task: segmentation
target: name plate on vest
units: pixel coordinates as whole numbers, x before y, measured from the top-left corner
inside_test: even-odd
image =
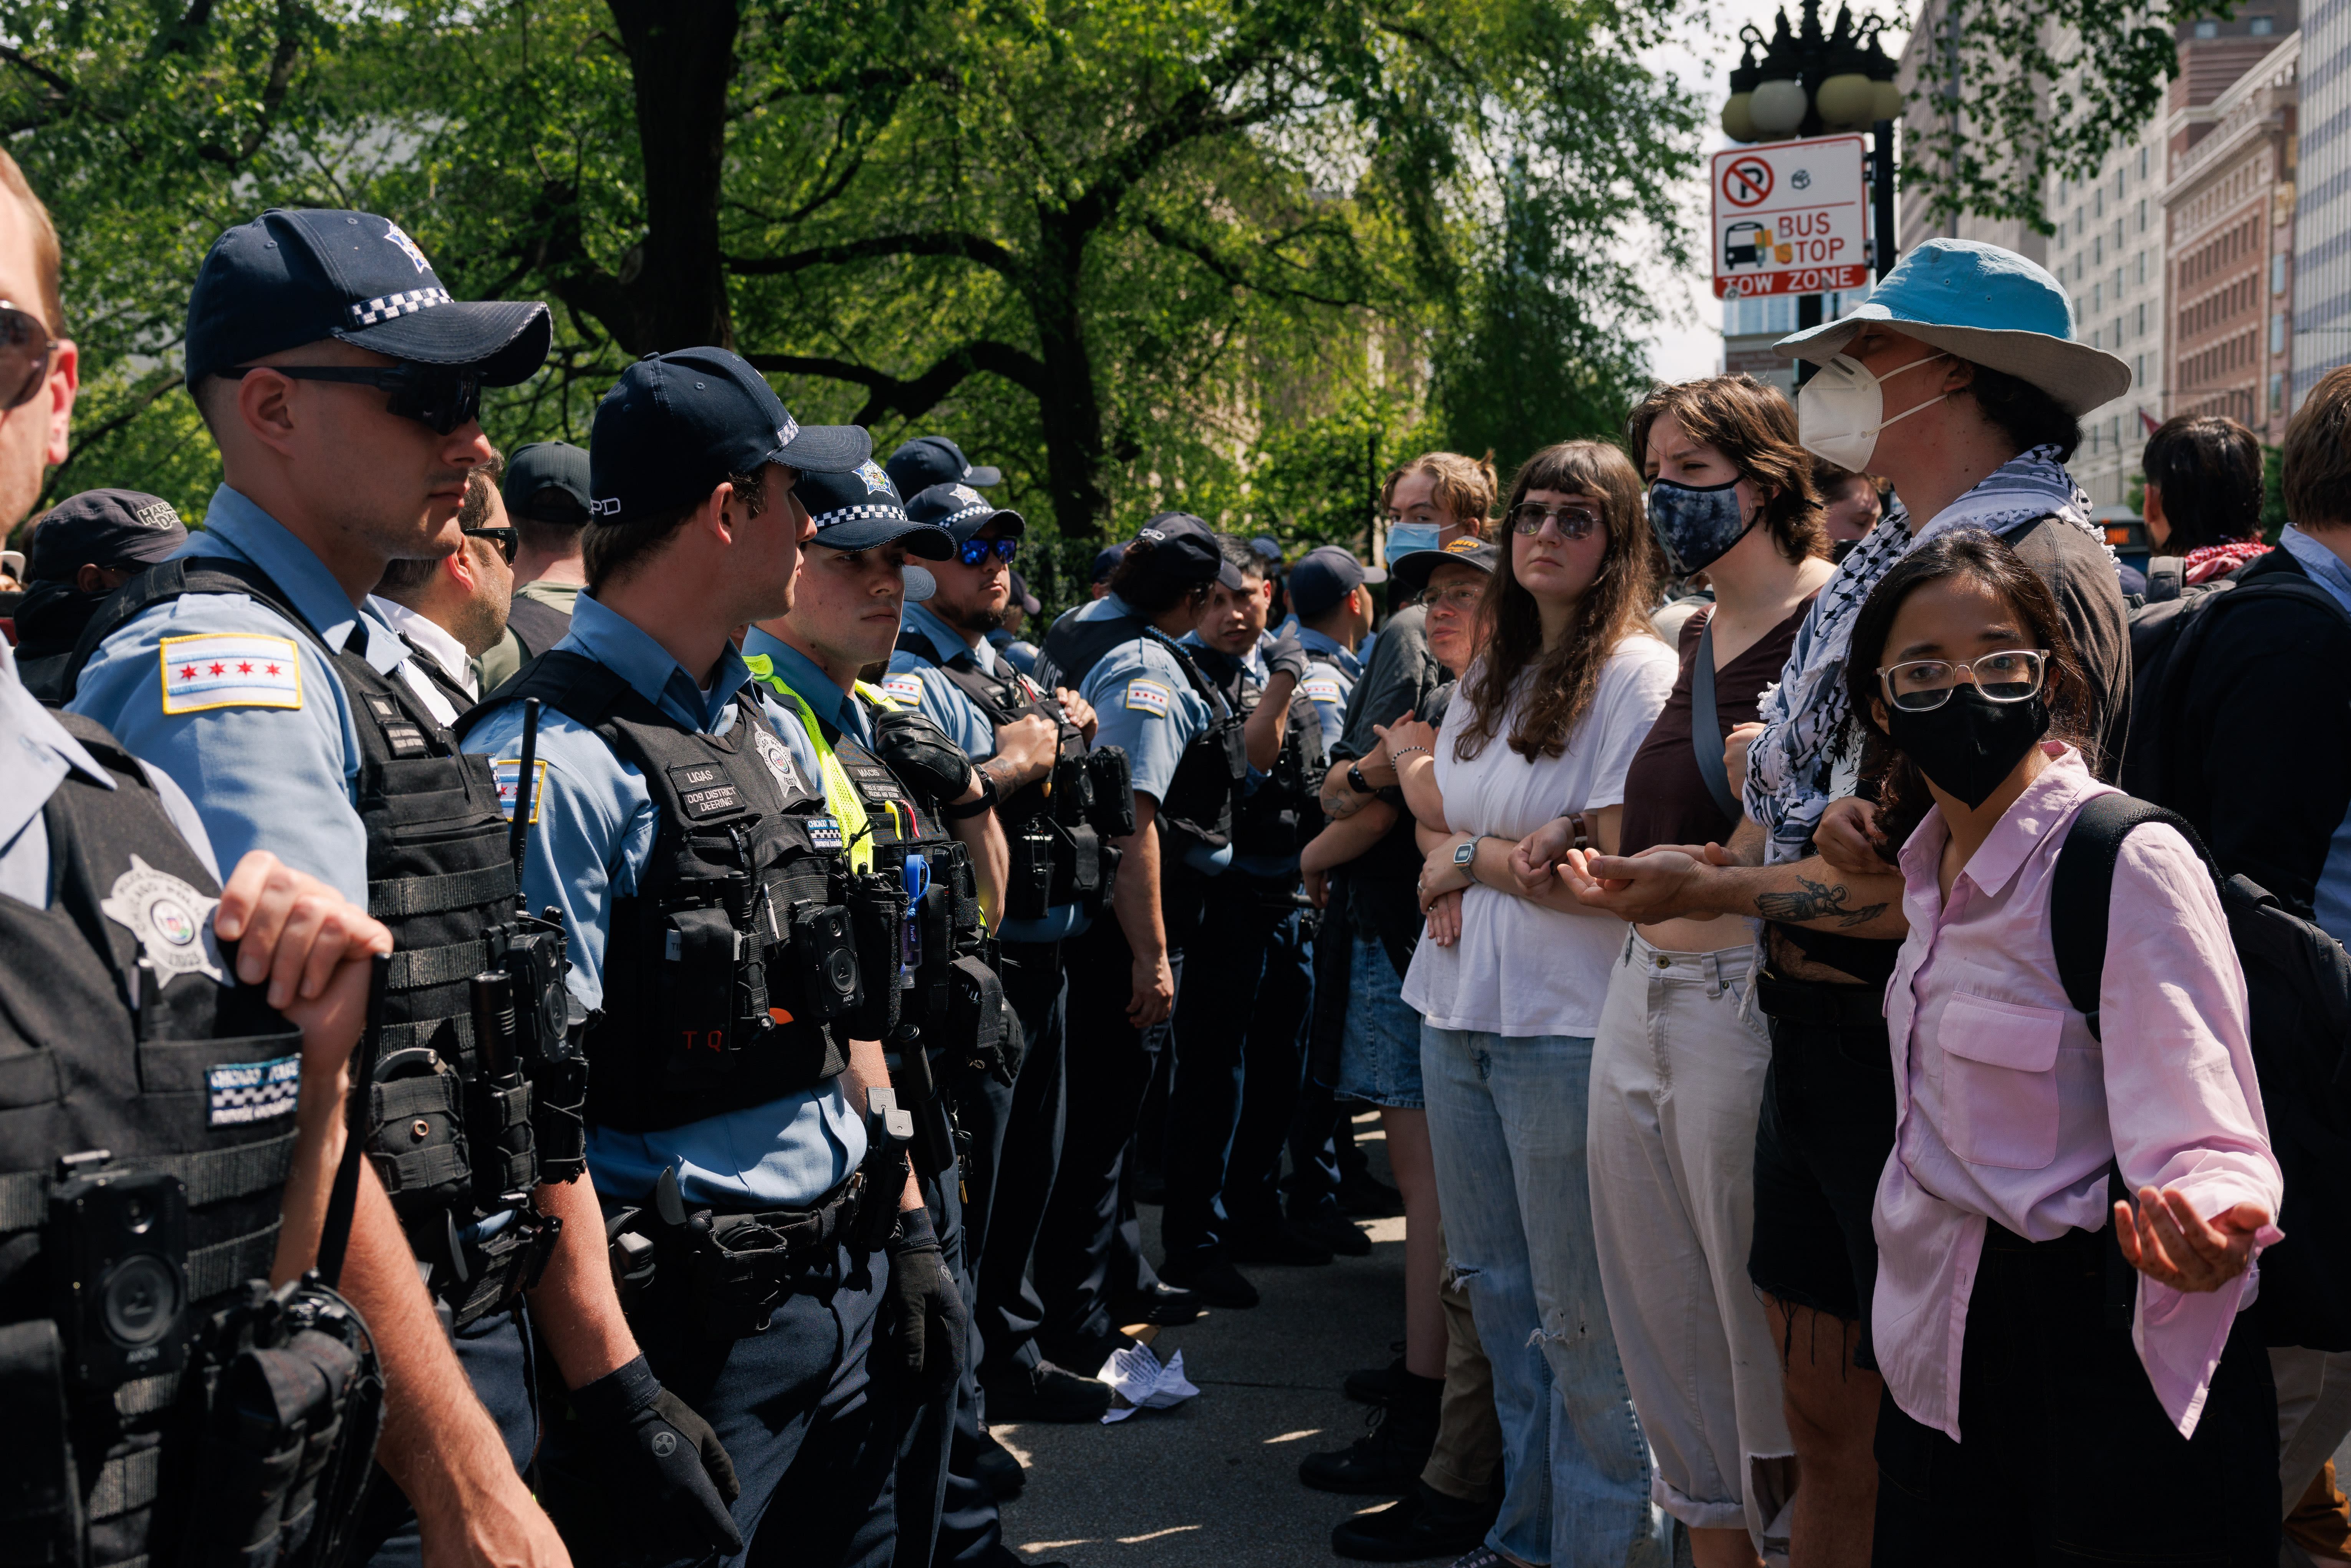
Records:
[[[868,800],[884,801],[902,800],[904,797],[894,777],[887,768],[874,765],[849,764],[846,769],[855,780],[862,795]]]
[[[666,770],[688,821],[700,821],[741,812],[744,809],[737,787],[727,779],[725,768],[714,764],[674,764]]]

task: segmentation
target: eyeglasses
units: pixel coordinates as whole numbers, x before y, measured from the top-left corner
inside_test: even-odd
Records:
[[[1912,712],[1932,711],[1947,704],[1964,673],[1985,699],[1996,703],[2013,703],[2028,699],[2043,686],[2047,651],[2015,650],[1988,653],[1970,662],[1925,660],[1908,662],[1878,671],[1886,699],[1895,707]]]
[[[1540,534],[1546,521],[1554,521],[1561,537],[1569,541],[1582,540],[1604,525],[1603,516],[1598,507],[1573,503],[1551,506],[1536,503],[1524,503],[1511,509],[1508,519],[1517,533],[1531,536]]]
[[[993,554],[995,560],[1009,564],[1016,557],[1019,542],[1016,538],[1000,537],[993,539],[976,538],[967,540],[959,547],[958,559],[967,567],[979,567]]]
[[[237,380],[256,370],[266,370],[298,380],[376,386],[389,392],[388,413],[418,421],[444,436],[478,417],[482,381],[479,371],[410,363],[391,367],[237,366],[218,372]]]
[[[30,401],[45,380],[56,343],[40,318],[0,298],[0,409],[12,410]]]
[[[505,562],[510,566],[517,559],[519,540],[518,530],[512,527],[493,527],[489,528],[470,528],[460,529],[465,538],[490,539],[497,548]]]
[[[1415,596],[1411,602],[1430,612],[1444,609],[1458,613],[1472,613],[1478,609],[1484,596],[1485,589],[1482,584],[1458,584],[1443,589],[1430,588]]]

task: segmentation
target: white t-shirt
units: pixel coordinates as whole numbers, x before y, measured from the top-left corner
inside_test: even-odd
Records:
[[[1511,1036],[1595,1036],[1613,962],[1625,939],[1625,925],[1612,915],[1561,913],[1479,884],[1464,892],[1461,938],[1452,946],[1437,946],[1424,931],[1405,982],[1401,999],[1437,1027]],[[1470,761],[1456,760],[1453,739],[1470,721],[1467,678],[1448,709],[1433,756],[1449,826],[1456,831],[1492,833],[1516,841],[1560,815],[1622,804],[1628,767],[1675,684],[1679,662],[1672,648],[1642,632],[1625,638],[1604,666],[1593,703],[1573,730],[1561,756],[1528,760],[1510,748],[1506,721]]]

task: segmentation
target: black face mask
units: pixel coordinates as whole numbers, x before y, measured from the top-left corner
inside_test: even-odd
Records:
[[[1888,706],[1886,729],[1892,741],[1938,788],[1973,809],[1980,806],[2001,785],[2022,758],[2047,732],[2052,719],[2042,692],[2022,702],[1995,703],[1983,696],[1972,683],[1962,683],[1942,706],[1923,713]]]

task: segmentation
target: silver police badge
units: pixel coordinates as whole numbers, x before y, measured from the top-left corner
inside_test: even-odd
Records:
[[[763,726],[755,724],[751,727],[755,747],[775,774],[785,793],[787,800],[812,793],[799,773],[793,758],[784,743]]]
[[[99,903],[102,913],[134,934],[162,984],[183,973],[201,973],[219,984],[228,984],[225,967],[211,922],[219,899],[204,894],[183,880],[155,868],[133,853],[130,870],[116,880],[110,895]]]

